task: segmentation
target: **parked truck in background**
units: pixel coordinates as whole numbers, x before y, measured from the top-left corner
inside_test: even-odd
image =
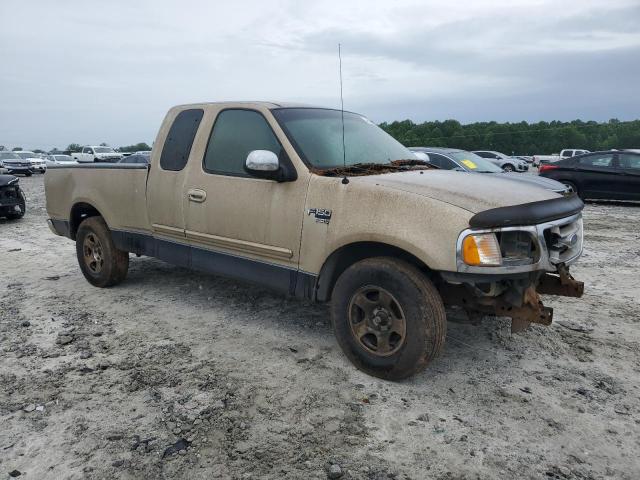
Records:
[[[124,156],[120,153],[116,152],[113,148],[106,146],[84,146],[81,151],[82,152],[71,153],[72,158],[81,163],[108,162],[110,163],[117,162]]]
[[[257,283],[293,296],[319,302],[331,302],[332,325],[342,351],[360,369],[378,377],[395,380],[410,376],[425,367],[443,349],[446,333],[445,305],[459,307],[473,319],[484,314],[511,317],[513,332],[526,328],[532,322],[549,325],[553,309],[543,306],[538,293],[580,297],[584,286],[571,277],[568,267],[582,255],[582,203],[577,196],[563,196],[540,187],[490,177],[432,168],[362,115],[338,110],[271,103],[239,102],[184,105],[172,108],[161,125],[148,165],[127,163],[52,166],[45,178],[48,223],[53,232],[74,240],[79,266],[87,281],[99,288],[121,283],[127,275],[130,253],[151,256],[182,266]]]
[[[533,165],[537,167],[543,164],[553,163],[560,160],[584,154],[589,152],[588,150],[580,149],[563,149],[559,154],[545,155],[533,155]]]

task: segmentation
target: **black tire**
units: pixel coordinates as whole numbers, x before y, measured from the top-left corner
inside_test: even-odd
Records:
[[[20,201],[19,200],[20,213],[14,213],[8,214],[5,216],[9,219],[14,220],[19,219],[23,217],[26,211],[26,200],[23,192],[20,189],[19,193]]]
[[[502,169],[507,172],[513,172],[515,171],[515,167],[514,166],[510,164],[507,164],[503,166]]]
[[[128,271],[129,259],[128,252],[118,250],[114,245],[109,229],[102,217],[95,216],[85,219],[79,226],[76,237],[76,249],[79,266],[88,282],[97,287],[103,288],[117,285],[125,279]]]
[[[26,176],[28,177],[32,176],[32,172],[26,172],[25,175]]]
[[[424,274],[414,266],[402,260],[386,257],[377,257],[357,262],[344,271],[337,281],[332,294],[331,316],[335,335],[342,350],[357,368],[373,376],[389,380],[401,380],[421,371],[442,351],[446,335],[446,316],[443,302],[437,290]],[[393,331],[386,340],[380,340],[387,352],[376,352],[379,346],[378,339],[380,317],[383,313],[386,318],[384,323],[390,322],[394,324],[401,315],[404,319],[404,336]],[[375,316],[367,315],[364,309],[359,307],[359,299],[375,302],[375,289],[379,289],[377,302],[382,302],[382,294],[392,296],[391,308],[387,309],[378,306]],[[364,326],[365,334],[355,332]],[[384,325],[393,330],[397,327]]]

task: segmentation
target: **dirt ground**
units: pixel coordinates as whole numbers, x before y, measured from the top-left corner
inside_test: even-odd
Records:
[[[546,478],[559,479],[640,479],[640,241],[640,207],[589,203],[585,210],[586,249],[583,258],[571,271],[587,285],[583,299],[545,298],[546,304],[555,308],[555,322],[549,327],[533,326],[523,334],[511,335],[508,320],[488,318],[478,327],[449,321],[445,353],[424,372],[402,383],[383,382],[358,372],[342,355],[333,337],[326,307],[299,302],[242,283],[190,272],[149,258],[132,258],[128,279],[115,289],[95,289],[83,279],[76,262],[74,243],[49,232],[44,205],[43,175],[20,179],[28,199],[28,212],[22,221],[0,221],[0,478],[51,479],[69,478],[302,479],[426,479]]]

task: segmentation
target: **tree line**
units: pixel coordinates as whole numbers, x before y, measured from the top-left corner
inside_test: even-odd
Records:
[[[469,150],[494,150],[509,154],[524,155],[547,154],[556,153],[565,148],[576,148],[594,151],[613,149],[640,148],[640,120],[624,121],[612,119],[607,122],[584,121],[578,120],[567,122],[560,121],[529,123],[525,122],[513,123],[479,122],[464,125],[455,120],[433,121],[416,124],[410,120],[381,123],[380,127],[406,146],[448,147]]]

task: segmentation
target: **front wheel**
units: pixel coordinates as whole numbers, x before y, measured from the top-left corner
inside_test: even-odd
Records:
[[[76,237],[76,249],[78,261],[83,274],[89,283],[97,287],[109,287],[121,283],[127,275],[129,260],[128,252],[118,250],[114,244],[109,229],[102,217],[96,216],[85,219],[79,226]]]
[[[567,187],[569,189],[570,193],[574,193],[578,195],[581,199],[582,198],[581,193],[578,188],[577,185],[570,181],[568,181],[562,180],[561,183]]]
[[[339,278],[333,290],[331,312],[333,327],[338,343],[345,354],[357,368],[371,375],[388,380],[399,380],[410,376],[420,371],[442,351],[446,334],[446,316],[442,299],[434,286],[415,266],[396,258],[378,257],[360,261],[349,267]]]
[[[19,219],[23,217],[26,211],[26,199],[22,190],[19,190],[18,197],[19,195],[19,203],[18,201],[19,212],[11,213],[6,215],[7,218],[12,220]]]
[[[25,176],[29,177],[32,176],[32,172],[28,171],[29,172],[25,172]]]
[[[515,170],[514,166],[510,164],[507,164],[502,167],[505,172],[513,172]]]

